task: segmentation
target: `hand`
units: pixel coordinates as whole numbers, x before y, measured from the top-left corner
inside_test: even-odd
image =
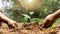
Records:
[[[51,26],[52,26],[53,22],[54,22],[53,15],[54,14],[51,14],[49,15],[44,19],[42,24],[40,25],[42,29],[43,28],[47,28]]]
[[[15,28],[18,27],[17,23],[14,21],[12,21],[8,23],[8,26],[11,30],[11,28]]]

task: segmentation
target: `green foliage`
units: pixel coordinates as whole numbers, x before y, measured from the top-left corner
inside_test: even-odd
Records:
[[[60,18],[55,21],[58,23],[60,23]]]
[[[28,20],[29,19],[30,19],[30,23],[33,24],[37,22],[41,22],[43,20],[41,19],[35,18],[31,18],[29,15],[25,14],[19,14],[23,16],[24,16],[23,21],[24,24],[26,24]]]
[[[53,24],[50,28],[52,28],[52,29],[56,27],[57,26]]]
[[[21,14],[23,17],[24,15],[23,22],[25,24],[26,24],[29,18],[30,21],[31,17],[29,15],[25,14]]]
[[[31,22],[39,22],[41,20],[37,18],[33,18],[32,17]]]
[[[26,24],[28,20],[28,18],[26,17],[23,18],[23,23]]]

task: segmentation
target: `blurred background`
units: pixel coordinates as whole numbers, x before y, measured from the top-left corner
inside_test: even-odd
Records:
[[[18,22],[42,22],[44,18],[48,15],[53,13],[57,10],[60,9],[60,0],[1,0],[3,9],[5,11],[3,13],[8,17],[13,20],[17,21]],[[55,22],[60,22],[60,19],[59,19]]]

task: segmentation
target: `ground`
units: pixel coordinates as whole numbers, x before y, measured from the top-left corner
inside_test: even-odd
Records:
[[[18,25],[18,28],[9,29],[7,25],[3,23],[0,29],[0,34],[60,34],[60,26],[58,26],[54,28],[43,28],[41,29],[39,25],[40,24],[38,24],[34,23],[36,24],[31,24],[23,25],[23,23],[18,23],[19,27]]]

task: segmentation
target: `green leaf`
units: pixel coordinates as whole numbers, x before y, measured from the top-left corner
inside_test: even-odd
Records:
[[[24,16],[23,20],[24,24],[26,24],[29,18],[30,19],[31,19],[29,15],[23,14],[20,15]]]
[[[53,24],[50,28],[55,28],[57,26]]]

